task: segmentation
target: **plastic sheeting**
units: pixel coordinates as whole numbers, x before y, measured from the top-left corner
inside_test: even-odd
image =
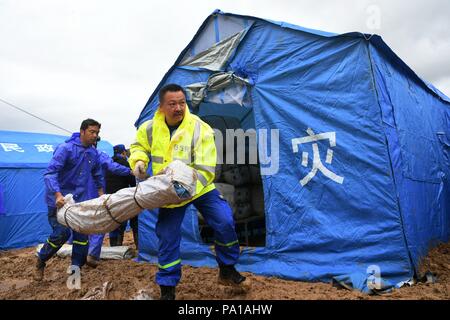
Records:
[[[190,67],[197,67],[208,70],[213,71],[219,71],[223,70],[226,64],[229,60],[232,55],[248,29],[246,29],[226,39],[215,44],[206,50],[199,53],[193,57],[188,57],[181,62],[179,66]]]
[[[32,246],[45,241],[52,231],[48,219],[47,211],[38,212],[27,214],[7,216],[0,216],[0,249],[5,250],[15,248],[20,248]]]
[[[113,194],[105,194],[100,197],[91,200],[75,203],[71,194],[65,196],[65,205],[57,211],[57,216],[58,222],[63,225],[69,227],[73,230],[85,234],[103,234],[117,229],[123,222],[128,220],[139,214],[144,209],[152,209],[180,203],[188,198],[180,198],[173,184],[178,183],[193,197],[196,193],[197,171],[178,160],[171,162],[160,174],[151,177],[140,183],[135,187],[122,189]]]
[[[227,16],[220,14],[213,14],[204,22],[201,29],[205,31],[198,34],[182,56],[184,61],[189,57],[195,56],[199,53],[207,50],[219,42],[231,37],[236,34],[241,32],[246,28],[250,26],[253,22],[251,19],[242,19],[231,16]]]
[[[448,241],[449,223],[449,178],[448,152],[450,108],[449,98],[421,79],[377,36],[370,37],[360,33],[337,35],[308,29],[283,23],[215,11],[206,21],[152,94],[136,123],[138,125],[152,117],[158,105],[157,91],[165,83],[177,83],[186,87],[193,83],[206,82],[213,73],[200,70],[186,70],[178,66],[183,57],[200,43],[213,45],[214,35],[221,35],[221,28],[229,30],[248,21],[253,23],[227,64],[226,72],[232,72],[253,83],[248,87],[255,130],[280,130],[278,155],[261,167],[279,166],[274,174],[263,176],[267,236],[265,247],[243,248],[237,268],[242,271],[305,281],[330,281],[334,277],[364,292],[372,269],[376,266],[384,283],[383,288],[404,283],[415,275],[419,259],[438,241]],[[202,243],[195,211],[188,209],[182,227],[181,255],[184,262],[196,266],[216,266],[214,256],[208,246]],[[140,244],[140,259],[154,261],[157,250],[157,238],[145,234]],[[139,221],[145,230],[154,230],[155,215],[144,214]],[[225,23],[214,25],[214,21],[224,22],[227,18],[233,21],[228,28]],[[222,112],[218,105],[213,107],[217,115],[227,114]]]
[[[397,196],[399,200],[399,207],[409,253],[416,270],[422,257],[427,254],[428,249],[441,241],[449,240],[450,218],[450,199],[449,195],[450,185],[450,168],[442,138],[450,137],[449,121],[450,113],[449,105],[441,102],[428,92],[417,85],[419,79],[411,78],[411,71],[404,64],[396,65],[395,60],[396,56],[388,48],[377,46],[381,39],[375,36],[374,42],[369,48],[374,67],[377,89],[382,115],[383,125],[394,170],[394,180],[397,187]]]

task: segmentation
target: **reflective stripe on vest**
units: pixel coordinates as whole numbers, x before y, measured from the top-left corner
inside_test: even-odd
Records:
[[[195,163],[195,154],[194,149],[200,137],[200,129],[201,129],[200,125],[200,121],[196,120],[193,136],[191,144],[191,163]]]
[[[188,165],[192,163],[187,159],[185,159],[174,157],[173,160],[178,160]]]
[[[151,149],[152,143],[152,136],[153,122],[153,118],[148,124],[146,129],[147,135],[148,144]]]
[[[196,120],[193,136],[191,144],[191,163],[195,169],[198,169],[215,173],[215,169],[211,166],[201,165],[196,165],[195,163],[196,159],[195,154],[195,147],[197,144],[200,138],[200,134],[201,126],[200,121]],[[206,187],[208,183],[207,179],[205,178],[201,172],[197,171],[198,173],[198,179],[203,186]],[[212,172],[211,170],[212,167]]]
[[[199,180],[201,184],[205,187],[206,187],[208,182],[207,181],[207,180],[200,171],[197,171],[198,175],[198,182]]]
[[[162,164],[163,162],[163,157],[157,156],[151,156],[151,159],[153,163],[158,163]]]
[[[210,173],[215,174],[215,167],[206,165],[195,164],[193,165],[194,169],[206,171]],[[207,186],[208,182],[201,171],[197,171],[198,173],[198,179],[202,184],[205,188]]]
[[[206,171],[211,173],[215,173],[215,167],[206,165],[193,164],[195,165],[193,167],[196,169]]]

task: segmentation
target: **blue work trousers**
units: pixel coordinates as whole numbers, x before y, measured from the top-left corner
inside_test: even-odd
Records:
[[[88,254],[93,257],[97,260],[101,260],[100,259],[101,250],[105,234],[93,234],[89,235],[89,249]]]
[[[58,250],[64,245],[71,235],[71,231],[69,228],[62,225],[58,222],[56,217],[57,209],[52,207],[48,207],[48,220],[53,231],[38,254],[39,258],[44,262],[45,262],[55,255]],[[72,264],[81,267],[85,264],[88,251],[88,236],[74,231],[72,231],[73,235],[72,260]]]
[[[160,208],[159,213],[158,220],[156,224],[156,233],[159,240],[159,247],[158,256],[159,270],[156,275],[156,284],[166,286],[176,286],[180,280],[181,276],[180,242],[181,240],[181,226],[185,213],[187,207],[192,203],[204,218],[206,223],[214,230],[216,261],[221,265],[235,265],[239,257],[240,249],[235,229],[235,225],[232,211],[227,201],[223,199],[218,191],[215,189],[194,200],[190,203],[184,206],[175,208]]]

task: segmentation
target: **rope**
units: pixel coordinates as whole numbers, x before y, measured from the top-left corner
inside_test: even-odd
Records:
[[[135,203],[136,203],[141,210],[144,210],[145,208],[139,204],[139,203],[136,198],[136,194],[139,186],[139,182],[140,183],[138,179],[137,182],[135,190],[134,195],[133,195]]]
[[[65,129],[53,123],[35,115],[15,105],[0,98],[0,102],[2,102],[14,108],[31,116],[35,118],[53,126],[61,130],[62,130],[71,134],[72,132]]]
[[[102,205],[106,210],[106,211],[110,217],[119,227],[122,223],[115,219],[111,212],[109,206],[108,208],[107,202],[110,198],[112,194],[110,194],[107,199],[106,198]],[[134,193],[133,197],[135,202],[140,209],[144,210],[145,208],[139,204],[139,203],[136,198],[136,194],[139,186],[139,182],[137,179],[137,184]],[[70,225],[67,219],[67,213],[73,205],[67,207],[64,212],[64,219],[66,224],[70,229],[74,230]],[[97,213],[100,206],[96,209],[95,213]]]
[[[119,225],[119,226],[123,223],[121,222],[120,222],[115,219],[110,211],[109,206],[108,208],[107,202],[111,196],[113,194],[110,194],[107,199],[103,202],[103,206],[104,206],[107,212],[113,221]],[[96,211],[97,213],[97,210]]]

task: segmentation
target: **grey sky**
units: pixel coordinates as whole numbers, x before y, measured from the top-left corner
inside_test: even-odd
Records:
[[[206,17],[216,8],[229,12],[288,22],[310,28],[339,33],[354,31],[380,34],[391,48],[421,77],[431,82],[446,94],[450,96],[450,0],[411,1],[351,0],[344,1],[260,0],[144,1],[78,0],[0,0],[0,97],[71,131],[77,131],[82,119],[89,117],[99,120],[102,124],[102,138],[114,144],[121,143],[130,144],[134,136],[134,123],[150,95],[165,73],[172,65],[181,51],[188,43]],[[0,102],[0,130],[32,131],[65,134],[61,131],[15,110]],[[380,13],[379,29],[371,28],[375,11]]]

